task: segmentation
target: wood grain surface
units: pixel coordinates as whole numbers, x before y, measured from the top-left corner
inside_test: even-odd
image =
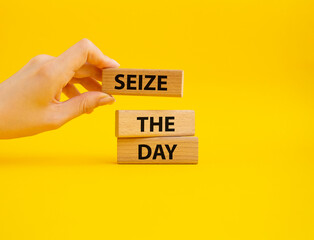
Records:
[[[166,136],[193,136],[195,133],[195,112],[192,110],[117,110],[115,119],[116,137],[143,137]]]
[[[183,70],[170,70],[134,69],[112,68],[103,69],[102,76],[102,90],[108,94],[117,95],[127,95],[150,96],[158,96],[179,97],[183,97]]]
[[[117,146],[117,159],[118,163],[136,163],[143,164],[147,163],[166,164],[196,164],[198,161],[198,137],[155,137],[153,138],[119,138]]]

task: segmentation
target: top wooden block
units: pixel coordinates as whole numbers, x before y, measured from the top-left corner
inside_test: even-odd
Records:
[[[162,70],[140,69],[133,69],[111,68],[107,69],[103,69],[102,76],[102,90],[108,94],[117,95],[161,96],[176,97],[183,97],[183,70]]]

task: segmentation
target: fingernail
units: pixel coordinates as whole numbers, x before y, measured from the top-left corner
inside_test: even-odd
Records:
[[[115,66],[119,67],[120,65],[118,62],[113,59],[111,59]]]
[[[100,92],[100,94],[99,99],[108,98],[112,97],[112,96],[104,92]]]
[[[105,96],[99,99],[98,102],[98,106],[109,105],[113,104],[115,101],[115,99],[114,98],[109,96],[108,94],[107,96]]]

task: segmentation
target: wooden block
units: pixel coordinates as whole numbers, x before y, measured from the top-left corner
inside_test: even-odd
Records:
[[[116,110],[116,137],[120,138],[123,137],[142,137],[165,136],[193,136],[195,133],[195,112],[192,110]]]
[[[198,137],[156,137],[154,138],[119,138],[118,140],[117,159],[118,163],[138,163],[143,164],[147,163],[170,164],[196,164],[198,161]]]
[[[183,70],[161,70],[137,69],[107,68],[109,69],[103,69],[102,76],[102,90],[107,93],[114,95],[128,95],[151,96],[158,96],[179,97],[183,96]]]

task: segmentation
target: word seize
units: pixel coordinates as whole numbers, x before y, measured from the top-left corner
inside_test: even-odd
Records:
[[[107,93],[115,95],[128,95],[151,96],[160,96],[179,97],[183,96],[183,70],[161,70],[139,69],[131,69],[111,68],[108,69],[103,69],[102,76],[102,90]]]

